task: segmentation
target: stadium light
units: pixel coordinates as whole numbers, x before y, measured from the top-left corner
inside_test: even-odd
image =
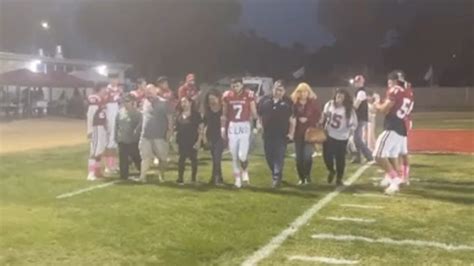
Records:
[[[50,28],[50,26],[48,22],[44,20],[42,21],[41,22],[41,27],[45,30],[49,30]]]
[[[39,68],[39,65],[43,62],[40,60],[34,60],[30,62],[29,61],[27,68],[31,71],[35,73],[38,73],[39,71],[38,66]]]
[[[104,76],[108,76],[108,67],[105,65],[99,65],[101,66],[97,66],[95,69],[98,74]]]

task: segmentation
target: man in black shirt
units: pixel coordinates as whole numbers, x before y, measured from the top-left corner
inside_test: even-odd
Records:
[[[258,111],[261,121],[263,129],[263,136],[265,156],[269,167],[272,173],[272,187],[276,188],[280,186],[282,180],[282,176],[287,143],[288,141],[293,139],[294,131],[294,120],[292,116],[292,103],[290,99],[285,96],[285,88],[283,82],[280,80],[275,82],[272,95],[264,96],[259,102],[258,107]]]
[[[356,156],[353,161],[353,163],[361,163],[361,152],[368,162],[373,160],[371,152],[368,147],[366,142],[362,139],[362,135],[364,130],[367,126],[368,122],[368,112],[367,93],[364,86],[365,80],[362,75],[359,75],[354,78],[354,84],[357,90],[356,89],[354,100],[354,107],[357,115],[358,121],[357,127],[354,133],[354,143],[356,147]]]

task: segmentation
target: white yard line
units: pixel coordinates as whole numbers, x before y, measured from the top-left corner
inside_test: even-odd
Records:
[[[341,186],[334,191],[328,194],[309,208],[300,216],[295,219],[287,228],[282,231],[276,236],[271,239],[267,244],[263,246],[248,257],[243,261],[241,265],[246,266],[255,265],[272,254],[288,237],[294,234],[298,231],[300,227],[304,225],[317,213],[325,206],[330,202],[346,188],[345,186]],[[372,163],[361,166],[347,181],[346,184],[350,185],[356,181],[362,174]]]
[[[383,194],[367,193],[354,193],[353,196],[359,197],[363,197],[380,198],[384,198],[386,199],[393,198]]]
[[[359,263],[359,261],[350,260],[344,259],[340,259],[327,257],[311,256],[289,256],[288,259],[292,261],[295,260],[310,262],[319,262],[328,264],[341,265],[354,265]]]
[[[63,194],[57,196],[56,199],[61,199],[71,197],[77,195],[94,190],[104,188],[115,184],[119,182],[121,182],[121,180],[117,180],[113,181],[105,183],[99,185],[93,186],[67,193]]]
[[[340,206],[344,207],[355,208],[372,209],[382,209],[385,207],[374,205],[367,205],[351,204],[341,204]]]
[[[327,240],[346,241],[360,241],[372,243],[391,244],[393,245],[427,247],[433,247],[442,249],[450,251],[465,250],[474,250],[474,246],[460,245],[455,245],[437,242],[432,241],[414,240],[396,240],[389,238],[370,238],[361,236],[347,235],[322,234],[321,234],[311,235],[313,239]]]
[[[326,220],[339,221],[347,221],[363,223],[372,223],[376,221],[375,219],[356,218],[354,217],[326,217]]]

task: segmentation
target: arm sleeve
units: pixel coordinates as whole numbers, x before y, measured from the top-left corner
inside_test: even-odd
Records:
[[[357,127],[358,122],[357,121],[357,116],[354,110],[355,109],[352,109],[350,118],[348,128],[349,126],[350,130],[354,131]]]
[[[356,101],[357,99],[360,103],[361,102],[367,99],[367,95],[365,91],[361,90],[357,93],[356,97]]]
[[[305,108],[305,112],[304,116],[308,119],[308,124],[311,126],[317,126],[315,125],[319,122],[320,114],[319,108],[318,106],[319,104],[315,101],[311,101],[309,108]]]
[[[93,120],[94,116],[98,109],[98,106],[96,105],[89,105],[87,113],[87,134],[88,134],[92,133],[93,129]]]

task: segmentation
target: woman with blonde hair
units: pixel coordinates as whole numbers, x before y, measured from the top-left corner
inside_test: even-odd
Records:
[[[312,156],[314,149],[314,144],[305,142],[305,133],[308,128],[312,127],[316,127],[321,115],[320,105],[318,103],[316,94],[312,91],[311,87],[306,83],[300,83],[291,95],[291,98],[294,104],[293,107],[293,114],[296,121],[296,125],[294,138],[297,170],[298,174],[300,180],[298,184],[302,185],[310,183],[311,181]]]

